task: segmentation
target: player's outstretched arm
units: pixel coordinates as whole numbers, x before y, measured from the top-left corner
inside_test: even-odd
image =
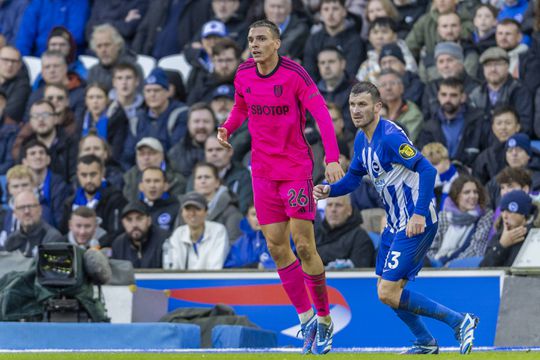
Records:
[[[223,127],[219,127],[218,130],[217,138],[219,143],[224,147],[229,149],[233,147],[231,145],[228,141],[228,133],[227,129]]]
[[[330,191],[330,186],[328,185],[316,185],[313,190],[313,195],[316,201],[317,200],[321,200],[326,198],[329,197]]]
[[[326,165],[325,173],[325,177],[328,182],[330,183],[334,183],[343,178],[344,174],[343,170],[338,162],[331,162]]]

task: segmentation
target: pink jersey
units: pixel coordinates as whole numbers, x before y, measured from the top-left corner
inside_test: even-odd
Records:
[[[230,135],[249,117],[248,126],[252,139],[252,159],[251,163],[253,176],[276,180],[299,180],[312,178],[313,164],[313,154],[304,136],[306,108],[313,115],[319,127],[326,155],[326,163],[337,162],[340,157],[332,121],[324,100],[314,82],[302,67],[286,57],[280,57],[277,67],[268,75],[260,75],[253,59],[249,59],[240,65],[237,71],[234,83],[235,87],[235,104],[228,119],[223,125]]]

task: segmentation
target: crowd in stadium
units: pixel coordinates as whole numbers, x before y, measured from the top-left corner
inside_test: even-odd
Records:
[[[264,17],[277,24],[281,32],[280,54],[300,63],[314,79],[327,104],[338,140],[342,169],[349,167],[356,130],[350,118],[348,99],[351,87],[360,80],[377,84],[384,104],[384,117],[399,124],[438,172],[435,190],[440,226],[425,263],[440,268],[460,259],[477,259],[478,266],[511,266],[530,228],[540,225],[534,203],[540,190],[540,152],[536,146],[540,138],[540,1],[511,0],[155,0],[5,0],[0,3],[0,177],[3,181],[0,249],[33,257],[40,243],[63,241],[85,248],[102,248],[111,258],[130,260],[135,267],[197,270],[231,268],[275,268],[253,209],[250,167],[250,138],[247,121],[230,139],[233,149],[221,147],[214,132],[226,119],[234,103],[234,75],[239,64],[249,56],[246,39],[250,23]],[[384,225],[382,202],[368,178],[352,195],[320,201],[315,230],[318,251],[327,269],[374,267],[379,234]],[[305,138],[313,149],[315,185],[324,181],[324,151],[317,127],[311,120],[305,130]],[[137,57],[143,55],[159,60],[181,53],[192,71],[155,67],[145,72]],[[41,71],[32,83],[28,57],[39,57]],[[80,55],[96,57],[94,66],[86,67]],[[265,106],[252,111],[278,111]]]

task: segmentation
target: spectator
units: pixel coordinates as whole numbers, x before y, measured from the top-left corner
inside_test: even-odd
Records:
[[[529,49],[528,45],[522,43],[523,37],[521,32],[520,23],[515,20],[507,18],[499,22],[496,27],[496,45],[507,52],[509,59],[509,68],[508,70],[514,79],[519,79],[520,55],[526,53]]]
[[[14,45],[15,43],[16,37],[22,17],[26,8],[30,2],[30,0],[13,0],[9,1],[3,1],[0,5],[0,34],[4,39],[4,43],[10,45]]]
[[[483,256],[487,246],[488,234],[493,222],[492,217],[493,211],[487,208],[488,199],[483,186],[477,179],[467,176],[460,176],[452,183],[449,195],[439,215],[439,227],[427,256],[437,265],[443,266],[452,260],[470,257]]]
[[[169,87],[168,92],[171,99],[185,103],[187,95],[182,75],[179,70],[173,70],[167,69],[169,70],[165,70],[169,83]]]
[[[373,243],[369,236],[360,226],[362,222],[362,218],[359,212],[352,209],[350,196],[346,195],[327,199],[325,211],[325,218],[315,231],[316,235],[316,246],[324,265],[328,268],[334,268],[339,267],[341,262],[351,262],[347,267],[361,268],[374,267],[375,253]]]
[[[317,86],[321,94],[327,102],[331,102],[337,104],[345,115],[344,122],[347,132],[354,135],[357,131],[351,119],[348,101],[351,88],[357,81],[354,76],[349,76],[345,70],[347,63],[343,53],[339,48],[332,46],[322,48],[317,57],[317,65],[321,80],[318,81]]]
[[[12,46],[8,46],[0,47],[0,89],[5,95],[7,101],[3,112],[4,118],[4,125],[6,122],[19,123],[22,121],[27,99],[31,91],[29,83],[28,73],[23,65],[20,52]]]
[[[345,124],[343,114],[341,108],[336,104],[332,102],[327,102],[328,111],[332,119],[335,134],[338,142],[338,146],[343,146],[340,144],[347,144],[348,151],[344,155],[348,155],[352,153],[353,149],[354,138],[355,134],[353,134],[345,130]],[[343,150],[342,153],[345,153]]]
[[[508,106],[499,106],[494,109],[491,125],[491,135],[488,137],[490,145],[481,152],[475,160],[473,171],[474,176],[479,179],[482,183],[486,183],[491,179],[497,175],[504,166],[504,160],[506,151],[505,146],[508,139],[515,134],[519,132],[520,128],[520,124],[518,116],[514,109]],[[484,129],[483,133],[485,138],[486,131]]]
[[[139,141],[136,146],[136,165],[132,167],[129,171],[124,174],[124,183],[123,194],[130,202],[134,202],[140,199],[140,194],[139,185],[141,181],[143,171],[147,168],[152,167],[156,167],[165,171],[166,179],[168,186],[168,191],[172,196],[177,198],[185,193],[186,185],[186,181],[184,177],[173,169],[166,160],[163,147],[157,139],[148,137]]]
[[[431,6],[431,2],[424,0],[388,0],[384,1],[380,0],[382,3],[387,2],[393,4],[399,14],[399,37],[404,39],[411,30],[414,24],[418,21],[421,16],[430,11],[428,6]],[[376,3],[379,0],[375,0]]]
[[[86,155],[92,154],[100,158],[105,165],[105,179],[113,186],[119,189],[123,189],[124,183],[123,178],[124,172],[117,161],[112,156],[109,144],[103,139],[95,134],[91,133],[81,138],[79,142],[78,156],[80,157]]]
[[[354,22],[347,17],[347,11],[344,0],[322,0],[320,10],[322,26],[321,29],[311,34],[306,40],[304,50],[303,65],[307,72],[316,80],[322,76],[320,66],[317,67],[322,50],[331,47],[337,48],[341,51],[340,55],[345,66],[345,70],[348,78],[354,78],[361,64],[366,58],[366,42],[361,38]]]
[[[435,168],[437,171],[437,176],[435,180],[435,184],[434,193],[437,205],[437,210],[441,211],[444,203],[449,194],[451,185],[457,177],[466,173],[466,171],[451,162],[449,156],[448,151],[442,143],[435,142],[424,145],[421,152]]]
[[[200,30],[200,26],[210,19],[211,15],[211,8],[208,1],[194,0],[179,1],[167,0],[152,0],[147,12],[137,29],[132,45],[132,49],[137,53],[141,54],[150,55],[157,59],[169,55],[181,53],[186,44],[191,41]]]
[[[41,79],[36,80],[33,90],[28,99],[26,107],[28,114],[28,109],[37,101],[43,98],[45,86],[51,84],[63,86],[67,88],[69,92],[69,105],[71,110],[76,114],[84,112],[84,89],[85,83],[77,73],[69,71],[67,66],[66,59],[63,54],[57,51],[51,51],[47,50],[42,54],[41,59],[42,64],[41,71]]]
[[[497,20],[501,23],[506,20],[512,20],[518,23],[518,24],[522,23],[524,19],[524,15],[527,9],[528,5],[528,1],[524,0],[503,0],[501,6],[502,4],[501,10],[497,16]]]
[[[404,58],[406,71],[416,73],[418,69],[416,62],[414,58],[408,49],[406,43],[402,40],[397,38],[396,24],[392,19],[385,17],[379,17],[371,23],[368,36],[369,42],[372,49],[367,52],[367,60],[362,63],[356,77],[360,81],[368,81],[375,82],[377,76],[380,71],[379,60],[382,48],[386,45],[395,43],[399,46]]]
[[[99,228],[96,214],[94,210],[85,206],[81,206],[74,210],[71,214],[69,221],[69,231],[66,237],[67,241],[71,244],[79,247],[85,250],[91,248],[98,249],[100,248],[99,237],[105,233],[103,229]]]
[[[434,0],[431,7],[431,10],[417,20],[406,38],[406,42],[410,50],[417,59],[420,54],[420,52],[424,46],[426,53],[433,53],[438,40],[437,25],[437,20],[440,14],[444,14],[457,11],[457,1],[453,0],[446,1],[444,0]],[[460,14],[462,29],[461,33],[463,38],[468,38],[474,29],[471,22],[467,19],[467,15],[463,14]]]
[[[213,52],[213,47],[221,40],[227,36],[227,31],[224,24],[221,21],[213,20],[204,24],[201,31],[201,41],[193,42],[186,47],[183,52],[186,60],[192,67],[189,76],[187,84],[190,89],[196,85],[194,84],[202,83],[204,78],[214,71]]]
[[[276,24],[279,28],[281,33],[280,37],[281,41],[281,45],[279,49],[279,54],[294,59],[302,59],[305,44],[309,34],[309,27],[306,20],[300,17],[292,11],[292,0],[264,0],[264,13],[266,18]]]
[[[477,7],[473,20],[475,30],[472,35],[473,42],[476,46],[480,54],[491,47],[497,46],[496,43],[495,36],[497,21],[497,16],[498,10],[490,4],[482,4]]]
[[[34,257],[37,253],[37,246],[41,244],[55,242],[63,242],[65,241],[59,232],[41,219],[42,209],[38,198],[32,191],[24,190],[14,198],[14,214],[20,224],[20,229],[10,234],[6,240],[5,246],[5,250],[12,252],[18,250],[26,257]]]
[[[151,216],[153,225],[165,231],[168,237],[174,229],[173,226],[180,207],[179,201],[176,197],[171,195],[168,191],[169,185],[167,181],[165,172],[160,167],[148,167],[142,171],[141,181],[139,185],[139,189],[141,193],[141,199],[147,206],[149,215]]]
[[[221,183],[227,187],[232,194],[234,194],[238,202],[238,207],[241,212],[245,213],[249,204],[253,201],[253,193],[251,183],[252,183],[250,171],[240,163],[232,160],[234,149],[225,148],[219,144],[216,135],[210,135],[205,142],[205,161],[213,165],[217,168]],[[191,179],[190,184],[193,184],[193,179]],[[209,213],[213,212],[210,209]]]
[[[242,214],[238,209],[238,203],[236,198],[226,186],[222,185],[221,181],[219,177],[217,168],[209,163],[201,162],[196,164],[193,171],[194,185],[194,190],[205,197],[208,204],[206,218],[209,221],[214,221],[223,224],[227,231],[228,237],[231,241],[237,239],[241,234],[239,224],[242,218]]]
[[[79,158],[77,162],[77,178],[79,185],[76,190],[75,194],[69,197],[64,204],[64,210],[62,223],[60,225],[59,230],[64,233],[68,233],[68,221],[73,211],[80,206],[85,206],[94,209],[97,215],[100,219],[100,226],[108,233],[99,239],[102,247],[110,247],[113,240],[122,231],[120,221],[120,211],[126,203],[121,191],[113,187],[104,180],[104,166],[100,158],[94,155],[86,155]]]
[[[398,124],[404,128],[412,142],[415,143],[424,123],[423,115],[417,105],[410,101],[403,100],[404,90],[404,86],[400,75],[396,72],[392,70],[383,70],[379,75],[376,82],[380,91],[382,100],[388,107],[386,118]]]
[[[47,40],[47,50],[60,52],[64,55],[68,68],[68,72],[75,72],[81,79],[86,80],[88,75],[88,71],[83,64],[78,58],[77,49],[77,45],[73,36],[69,31],[69,30],[62,26],[55,26],[51,31]]]
[[[40,56],[46,50],[48,37],[51,30],[56,26],[63,26],[72,34],[79,50],[84,49],[85,42],[84,33],[84,26],[87,20],[89,13],[89,7],[88,0],[62,0],[58,1],[44,0],[31,0],[22,17],[16,39],[16,46],[20,51],[23,56]]]
[[[27,167],[23,165],[16,165],[9,169],[6,175],[7,203],[7,207],[5,213],[3,214],[2,229],[0,235],[0,249],[4,249],[7,236],[20,228],[20,223],[14,213],[14,198],[20,193],[24,191],[35,192],[36,188],[35,182],[32,171]]]
[[[163,265],[164,269],[187,270],[217,270],[222,269],[229,250],[229,241],[225,227],[221,224],[216,222],[206,220],[207,216],[207,202],[204,196],[195,192],[190,192],[183,197],[181,215],[186,224],[176,228],[170,238],[165,241],[164,248]]]
[[[381,70],[388,70],[390,69],[400,74],[405,89],[404,96],[404,100],[410,100],[417,104],[421,104],[422,95],[424,91],[424,85],[417,74],[410,71],[406,70],[406,62],[401,48],[396,43],[392,43],[383,46],[379,58],[379,63]]]
[[[129,62],[122,62],[114,66],[112,74],[112,83],[113,87],[109,93],[109,97],[113,100],[113,103],[117,102],[122,108],[127,117],[129,125],[129,130],[132,135],[136,135],[138,121],[137,112],[142,109],[144,102],[144,98],[138,89],[140,84],[140,77],[136,66]]]
[[[22,164],[31,169],[39,196],[39,200],[42,207],[42,218],[53,227],[57,228],[62,220],[63,205],[66,199],[71,193],[70,188],[60,175],[55,174],[50,168],[51,159],[48,148],[41,141],[33,139],[25,144],[22,151]]]
[[[528,233],[533,226],[533,212],[535,208],[530,197],[526,192],[519,190],[514,190],[503,196],[501,200],[502,220],[499,224],[497,233],[488,246],[480,266],[485,267],[503,266],[510,267],[513,263],[519,252]]]
[[[248,25],[245,19],[240,13],[239,9],[241,0],[212,0],[211,5],[214,19],[220,21],[225,24],[228,36],[230,38],[242,49],[246,48],[247,31]]]
[[[86,87],[85,97],[86,111],[83,116],[78,121],[78,126],[80,137],[86,136],[91,132],[95,133],[110,144],[113,154],[122,154],[128,129],[128,121],[121,104],[113,102],[109,107],[108,101],[107,90],[101,85],[96,83],[92,83]]]
[[[232,245],[228,255],[225,261],[224,268],[247,268],[270,269],[275,269],[276,266],[270,254],[262,231],[256,215],[256,211],[252,202],[248,208],[246,215],[240,223],[240,228],[242,234]]]
[[[158,139],[167,152],[185,136],[186,132],[188,113],[188,107],[183,103],[169,99],[168,94],[169,85],[167,77],[164,71],[159,67],[154,69],[146,79],[144,87],[144,96],[146,109],[142,109],[137,113],[138,121],[135,135],[128,132],[124,149],[123,160],[124,164],[131,164],[135,158],[134,149],[134,145],[142,139],[146,137],[152,137]]]
[[[485,51],[480,58],[480,62],[483,66],[483,71],[486,83],[480,85],[474,89],[470,95],[470,102],[477,108],[483,111],[485,120],[487,123],[492,116],[493,110],[497,105],[510,105],[514,107],[518,113],[522,132],[529,134],[540,133],[540,129],[536,130],[539,125],[533,124],[532,111],[532,96],[526,88],[509,75],[509,57],[506,51],[497,47],[492,47]]]
[[[216,120],[211,108],[206,103],[195,103],[190,108],[188,113],[187,132],[185,136],[175,145],[171,148],[167,154],[173,169],[182,174],[185,178],[189,178],[192,173],[194,164],[204,159],[204,144],[206,140],[216,129]]]
[[[225,38],[219,40],[211,49],[211,59],[213,66],[213,70],[200,76],[192,86],[188,85],[189,90],[190,89],[187,100],[188,104],[192,104],[199,101],[208,102],[212,99],[213,91],[221,85],[233,85],[234,76],[241,59],[241,50],[236,43],[232,40]]]
[[[69,107],[69,91],[65,86],[58,84],[50,84],[45,86],[43,97],[47,101],[51,102],[54,106],[57,118],[57,126],[62,129],[67,136],[71,136],[78,137],[77,130],[77,126],[74,113]],[[23,131],[24,127],[21,131]]]
[[[460,46],[460,56],[459,60],[464,66],[466,73],[472,77],[476,77],[478,72],[478,60],[479,56],[476,48],[469,37],[463,39],[461,32],[461,20],[457,13],[450,12],[445,14],[440,14],[437,20],[437,31],[439,39],[438,43],[442,42],[456,44]],[[419,68],[419,76],[427,82],[437,79],[439,76],[435,58],[436,45],[433,53],[427,53],[421,56]]]
[[[397,24],[400,20],[400,14],[396,7],[393,1],[389,0],[369,0],[365,2],[365,9],[364,11],[367,22],[368,28],[371,26],[376,19],[384,17],[392,19]],[[365,35],[367,35],[367,31],[364,31]]]
[[[31,106],[30,112],[29,131],[25,132],[21,131],[15,141],[13,149],[13,155],[15,159],[20,159],[22,155],[20,149],[28,142],[35,139],[38,140],[47,146],[51,159],[51,170],[62,177],[66,183],[69,183],[74,171],[76,160],[76,144],[72,142],[74,140],[69,137],[61,127],[56,126],[58,121],[55,109],[52,103],[46,100],[39,100]]]
[[[510,137],[506,143],[505,161],[507,165],[513,168],[523,168],[531,171],[532,181],[531,191],[536,191],[540,190],[540,159],[537,153],[533,153],[529,137],[525,134],[517,133]]]
[[[162,247],[164,242],[167,237],[167,232],[152,224],[152,220],[146,207],[140,202],[126,204],[122,211],[122,222],[125,232],[119,235],[114,241],[112,247],[112,254],[111,259],[130,260],[135,268],[162,268]]]
[[[90,15],[85,27],[85,37],[88,42],[91,42],[92,32],[98,25],[109,24],[113,26],[129,45],[134,37],[138,26],[140,23],[148,8],[150,1],[146,0],[94,0],[92,4]]]
[[[6,104],[6,99],[5,95],[0,91],[0,175],[4,175],[10,167],[14,165],[14,160],[12,154],[12,148],[16,138],[19,128],[19,126],[6,120],[3,114],[4,109]]]
[[[467,103],[462,81],[455,78],[448,78],[441,81],[438,93],[438,102],[441,104],[432,118],[426,121],[419,136],[418,146],[421,148],[426,144],[432,142],[438,142],[444,145],[448,150],[450,159],[459,161],[466,166],[472,166],[475,159],[481,150],[482,138],[483,134],[480,113],[481,112],[473,108]]]
[[[90,68],[88,75],[88,82],[93,83],[100,83],[108,89],[112,88],[112,71],[115,65],[122,63],[130,63],[136,67],[139,79],[143,77],[143,72],[139,65],[136,63],[137,55],[134,51],[126,47],[124,40],[117,30],[110,24],[97,25],[93,30],[90,42],[90,47],[100,61]]]
[[[459,44],[452,42],[439,42],[435,48],[435,61],[438,79],[435,79],[429,82],[424,89],[422,100],[422,109],[425,118],[430,118],[435,115],[440,105],[438,101],[438,93],[440,84],[443,79],[456,78],[462,80],[464,88],[466,94],[470,94],[480,83],[466,72],[464,63],[463,48]]]

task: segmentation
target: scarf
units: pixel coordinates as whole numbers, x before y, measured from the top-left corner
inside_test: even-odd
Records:
[[[74,210],[81,206],[85,206],[91,208],[95,210],[97,207],[102,195],[101,191],[106,188],[107,184],[105,180],[103,180],[100,188],[96,192],[90,202],[86,197],[84,189],[82,187],[78,187],[75,196],[74,201],[72,206],[72,210]]]
[[[107,116],[105,110],[100,116],[95,126],[98,136],[103,139],[107,141],[107,130],[109,118]],[[84,118],[83,122],[82,131],[82,137],[88,135],[89,131],[94,127],[91,118],[90,112],[87,111]]]

